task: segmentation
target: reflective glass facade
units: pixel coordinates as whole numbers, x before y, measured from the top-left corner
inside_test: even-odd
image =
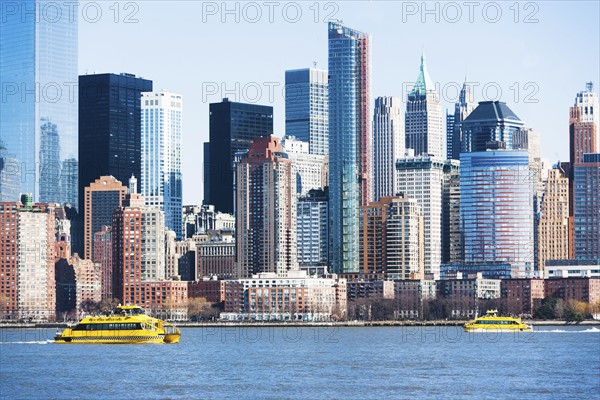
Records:
[[[285,74],[285,89],[286,97],[285,106],[286,136],[293,136],[297,139],[309,143],[309,153],[323,155],[328,154],[328,133],[329,129],[328,122],[328,80],[327,71],[311,68],[306,69],[288,70]]]
[[[16,174],[20,180],[19,192],[33,193],[35,201],[77,204],[78,195],[77,188],[78,141],[77,50],[78,18],[72,7],[59,2],[52,2],[28,0],[14,3],[18,9],[16,13],[3,13],[0,28],[0,83],[4,97],[0,111],[0,137],[10,161],[2,167],[4,173]],[[3,201],[15,200],[13,187],[0,184]],[[3,192],[10,189],[10,195]]]
[[[530,275],[534,260],[534,230],[533,201],[535,192],[536,178],[529,165],[529,154],[525,151],[489,151],[485,152],[460,153],[460,220],[464,243],[465,262],[477,263],[500,262],[509,263],[515,267],[515,277],[526,277]]]
[[[363,33],[345,27],[338,23],[329,22],[329,157],[330,208],[332,247],[331,252],[332,272],[359,272],[359,207],[370,200],[370,184],[369,180],[371,131],[370,127],[369,66],[369,37]]]

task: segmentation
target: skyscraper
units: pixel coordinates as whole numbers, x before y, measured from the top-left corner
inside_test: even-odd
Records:
[[[127,187],[123,185],[120,181],[111,176],[101,176],[85,188],[84,195],[84,258],[96,261],[101,261],[93,258],[96,234],[101,231],[103,226],[112,226],[112,215],[116,208],[121,207],[123,200],[127,193]]]
[[[374,198],[377,202],[381,197],[394,196],[397,194],[396,181],[396,171],[395,164],[396,160],[404,156],[405,148],[404,122],[402,117],[401,104],[400,98],[392,97],[380,97],[375,100],[375,105],[373,123],[373,170]]]
[[[330,22],[328,27],[329,99],[329,184],[332,245],[332,256],[331,260],[333,272],[359,272],[358,246],[359,242],[358,222],[359,218],[359,207],[367,204],[371,199],[371,189],[370,174],[371,170],[370,85],[370,39],[368,35],[344,26],[337,22]]]
[[[285,135],[294,137],[302,141],[309,142],[309,154],[328,155],[328,134],[329,130],[328,121],[328,78],[327,71],[314,68],[287,70],[285,74]]]
[[[423,217],[424,229],[424,272],[438,279],[442,257],[443,229],[443,197],[445,181],[450,178],[446,177],[452,170],[443,159],[426,155],[415,157],[407,157],[399,159],[396,163],[398,192],[416,200],[421,209]]]
[[[564,260],[569,258],[568,245],[569,194],[569,187],[567,175],[563,169],[558,166],[548,171],[547,180],[544,183],[544,189],[541,201],[540,217],[538,221],[538,268],[543,271],[546,260]]]
[[[141,78],[131,74],[108,74],[83,75],[79,77],[79,153],[81,161],[79,169],[80,214],[83,209],[84,188],[102,176],[112,176],[121,182],[127,182],[132,175],[139,178],[141,174],[141,92],[152,92],[152,81]]]
[[[462,148],[461,152],[479,152],[486,151],[492,143],[498,148],[513,149],[513,137],[515,133],[521,130],[524,124],[519,118],[504,102],[496,101],[482,101],[465,119],[462,124]]]
[[[293,164],[282,150],[280,139],[269,136],[255,139],[249,150],[248,156],[237,165],[236,220],[236,233],[238,273],[240,278],[261,272],[269,272],[284,274],[288,271],[298,269],[297,250],[297,233],[296,229],[297,217],[296,175]]]
[[[73,13],[66,3],[55,3],[48,8],[42,0],[26,0],[13,5],[21,12],[9,12],[9,8],[3,9],[2,20],[0,24],[0,79],[3,95],[0,111],[0,139],[4,144],[6,151],[14,161],[15,170],[20,176],[19,193],[32,193],[35,201],[78,204],[77,181],[78,144],[77,127],[78,96],[76,92],[77,80],[77,61],[78,13]],[[0,185],[3,200],[19,201],[12,186]]]
[[[513,267],[517,277],[528,277],[533,273],[534,253],[534,234],[533,203],[535,188],[535,181],[530,168],[528,152],[523,151],[502,150],[480,152],[460,153],[460,203],[461,229],[464,239],[465,262],[479,263],[500,262],[510,263]]]
[[[142,93],[141,104],[142,121],[141,126],[141,193],[148,208],[155,208],[164,212],[167,227],[175,232],[178,239],[182,239],[182,99],[181,95],[161,91],[161,92]]]
[[[269,106],[231,102],[226,98],[220,103],[210,103],[210,139],[208,146],[204,145],[204,181],[208,188],[204,193],[204,204],[214,204],[217,211],[233,214],[234,210],[234,158],[236,152],[248,150],[254,138],[273,135],[273,108]]]
[[[461,151],[462,133],[462,123],[465,119],[473,110],[475,106],[472,93],[470,87],[465,78],[458,100],[455,104],[455,109],[453,114],[447,114],[446,158],[449,159],[459,160]]]
[[[569,199],[569,258],[575,258],[575,227],[574,223],[575,203],[574,168],[575,164],[583,162],[583,155],[587,153],[595,153],[600,152],[600,110],[598,96],[593,90],[593,83],[587,82],[585,91],[577,93],[574,105],[570,109],[569,131],[570,139]]]
[[[17,160],[13,155],[9,154],[1,139],[0,140],[0,202],[5,202],[16,201],[19,197],[21,187],[20,166]]]
[[[413,149],[416,156],[423,154],[429,154],[435,157],[444,158],[443,131],[443,127],[440,100],[434,84],[429,75],[427,69],[425,54],[421,55],[420,73],[407,99],[405,118],[405,130],[406,134],[405,147]]]
[[[583,157],[582,161],[574,164],[574,247],[575,259],[600,260],[600,153],[585,153]]]

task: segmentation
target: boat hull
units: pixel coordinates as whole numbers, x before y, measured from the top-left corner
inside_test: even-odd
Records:
[[[478,327],[465,327],[463,331],[467,332],[481,333],[485,333],[492,332],[490,333],[503,332],[513,332],[517,333],[524,332],[533,332],[533,329],[528,326],[521,328],[510,328],[500,327],[496,328],[492,327],[484,327],[486,328]]]
[[[172,343],[165,341],[165,335],[139,336],[116,336],[112,335],[102,336],[70,336],[56,335],[54,342],[60,344],[125,344],[148,343]]]

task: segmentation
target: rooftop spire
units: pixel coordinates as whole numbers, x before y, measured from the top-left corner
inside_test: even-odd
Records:
[[[427,69],[426,58],[425,54],[424,49],[422,51],[419,75],[412,90],[411,89],[410,95],[420,94],[424,95],[427,91],[431,91],[435,90],[435,86],[428,73]]]

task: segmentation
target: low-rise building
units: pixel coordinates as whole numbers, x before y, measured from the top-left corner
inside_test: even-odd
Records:
[[[562,299],[566,301],[572,300],[594,304],[600,301],[600,278],[554,278],[544,280],[545,288],[545,293],[546,297],[551,297],[550,296]]]
[[[447,300],[451,317],[472,317],[486,310],[479,310],[479,300],[488,300],[500,298],[500,291],[501,280],[497,279],[484,279],[481,272],[474,275],[464,275],[458,271],[456,278],[441,280],[437,282],[439,296]]]
[[[226,281],[210,278],[203,278],[203,279],[191,282],[188,282],[188,298],[204,298],[211,303],[220,303],[225,301],[225,285]]]
[[[433,280],[397,280],[393,282],[394,284],[394,297],[396,301],[397,309],[397,318],[402,319],[416,319],[423,318],[423,301],[436,298],[437,292],[436,282]]]
[[[582,278],[586,277],[595,278],[600,278],[600,260],[550,260],[546,262],[546,266],[544,270],[544,276],[546,279],[557,278],[563,278],[578,277]]]
[[[225,281],[225,309],[220,318],[227,320],[294,320],[321,321],[342,317],[346,311],[346,280],[337,278],[334,274],[331,278],[317,278],[309,277],[305,271],[293,270],[284,275],[272,273],[260,273],[244,279]]]
[[[505,313],[516,314],[525,314],[532,315],[534,310],[540,306],[545,294],[544,279],[532,278],[506,279],[501,281],[501,296],[503,308]]]

